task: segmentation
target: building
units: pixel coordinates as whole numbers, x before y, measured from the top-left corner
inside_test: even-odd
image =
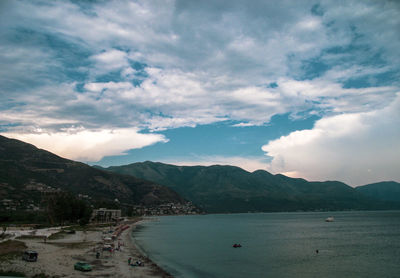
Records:
[[[93,210],[93,212],[91,218],[91,222],[97,222],[104,223],[116,221],[120,219],[121,217],[121,210],[117,209],[112,209],[101,208]]]

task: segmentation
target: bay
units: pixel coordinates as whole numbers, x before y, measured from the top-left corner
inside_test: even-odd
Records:
[[[173,216],[158,217],[142,223],[134,233],[135,242],[153,261],[176,277],[400,277],[400,211],[352,211],[347,212],[268,213]],[[335,222],[324,222],[328,216],[334,216]],[[240,243],[242,248],[232,248],[233,243]]]

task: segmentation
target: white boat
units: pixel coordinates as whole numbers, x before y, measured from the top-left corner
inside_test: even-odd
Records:
[[[331,217],[326,218],[325,221],[328,222],[334,222],[334,217],[331,216]]]

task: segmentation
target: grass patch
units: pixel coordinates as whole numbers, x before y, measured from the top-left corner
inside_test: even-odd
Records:
[[[44,238],[44,236],[28,235],[21,235],[23,236],[16,237],[16,239],[27,240],[34,240],[32,239],[43,240]]]
[[[78,225],[74,225],[72,226],[71,226],[67,229],[72,230],[79,231],[83,231],[88,229],[88,226],[87,225],[83,226]]]
[[[43,273],[39,273],[41,274],[37,274],[33,276],[31,277],[33,278],[50,278],[55,276],[50,276]]]
[[[67,232],[65,231],[60,231],[58,232],[53,234],[48,237],[49,240],[53,240],[60,239],[64,238],[67,234]]]
[[[12,271],[1,271],[0,269],[0,277],[3,276],[7,276],[22,277],[26,277],[24,273]]]
[[[45,241],[43,240],[47,237],[43,235],[23,235],[18,237],[15,239],[28,240],[38,240]],[[52,240],[61,239],[65,237],[68,234],[67,231],[61,230],[63,231],[61,231],[54,233],[48,237],[47,238],[47,239]]]
[[[18,256],[22,256],[23,251],[27,249],[27,247],[25,243],[20,241],[14,240],[7,240],[7,241],[0,243],[0,261],[9,260],[13,259]]]
[[[67,242],[69,243],[63,242],[50,242],[47,244],[51,244],[60,247],[74,249],[83,249],[89,247],[93,245],[93,242]]]
[[[0,240],[3,240],[11,236],[8,234],[2,233],[0,236]]]
[[[89,225],[82,226],[78,225],[70,226],[69,229],[77,231],[97,231],[102,228],[100,225],[96,224],[87,224]],[[107,225],[108,227],[111,225]]]

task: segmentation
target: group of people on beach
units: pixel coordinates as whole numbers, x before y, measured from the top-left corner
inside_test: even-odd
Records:
[[[138,260],[134,263],[132,263],[132,259],[130,256],[128,259],[128,265],[133,266],[144,266],[144,264],[139,260]]]

